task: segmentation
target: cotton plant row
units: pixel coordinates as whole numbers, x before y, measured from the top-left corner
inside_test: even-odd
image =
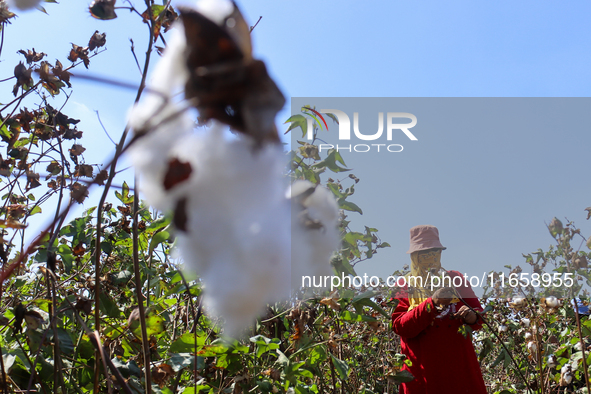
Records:
[[[579,355],[583,349],[583,345],[574,331],[572,339],[569,331],[555,324],[566,323],[568,328],[569,318],[563,312],[559,312],[563,306],[563,301],[554,296],[550,296],[541,298],[538,305],[531,304],[529,300],[522,296],[515,296],[507,302],[514,315],[512,322],[505,318],[500,319],[500,323],[497,327],[497,331],[501,338],[513,337],[516,339],[522,336],[526,354],[534,366],[538,364],[540,355],[542,362],[547,369],[548,376],[556,376],[555,381],[561,388],[571,385],[578,376],[576,371],[579,371],[583,380],[582,365]],[[586,346],[587,357],[590,347]],[[527,317],[518,317],[523,314]],[[552,320],[549,316],[555,316]]]
[[[273,118],[285,101],[267,75],[262,62],[252,59],[250,51],[250,34],[239,11],[231,1],[205,1],[197,2],[196,9],[181,9],[181,23],[177,23],[162,58],[157,65],[144,100],[130,111],[130,123],[138,138],[131,151],[132,162],[141,175],[140,187],[148,202],[161,211],[172,211],[182,258],[188,268],[195,271],[205,283],[204,302],[214,313],[225,320],[225,333],[233,337],[252,323],[268,304],[290,297],[292,289],[300,288],[302,275],[330,275],[330,256],[340,243],[337,225],[339,210],[331,191],[306,181],[297,181],[290,186],[285,176],[286,156],[278,140]],[[195,131],[195,122],[187,108],[196,107],[201,117],[214,120],[210,129]],[[230,46],[231,50],[206,46],[212,36]],[[223,122],[241,133],[231,137],[225,132]],[[226,81],[231,78],[244,82],[240,86]]]

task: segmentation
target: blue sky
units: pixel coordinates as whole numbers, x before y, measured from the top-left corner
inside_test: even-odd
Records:
[[[252,0],[238,2],[250,25],[263,17],[253,33],[255,56],[266,61],[269,70],[287,97],[588,97],[590,89],[591,26],[588,22],[591,4],[581,1],[558,3],[553,1],[439,2],[365,1],[290,1]],[[591,234],[584,210],[589,204],[587,148],[591,138],[584,128],[557,129],[542,135],[530,129],[509,144],[514,137],[475,133],[469,137],[434,135],[420,141],[437,153],[425,168],[437,169],[438,178],[422,185],[403,178],[406,163],[389,163],[393,176],[377,178],[374,172],[344,155],[361,181],[353,200],[364,209],[364,215],[355,219],[353,225],[378,227],[383,240],[393,245],[370,262],[360,265],[358,271],[384,276],[408,262],[408,229],[415,224],[437,224],[447,249],[442,259],[444,266],[475,274],[524,261],[520,254],[547,247],[552,241],[544,225],[554,217],[573,219],[586,235]],[[119,19],[99,22],[88,15],[84,1],[45,5],[50,16],[37,12],[24,12],[7,28],[0,66],[3,75],[12,75],[13,66],[23,58],[15,51],[32,47],[64,62],[72,43],[85,46],[95,29],[107,33],[107,51],[91,60],[90,73],[137,83],[140,77],[129,48],[132,37],[141,63],[144,57],[147,29],[136,16],[125,10],[118,10]],[[87,162],[106,163],[113,147],[104,134],[93,111],[98,110],[109,133],[117,140],[124,127],[126,113],[135,92],[74,79],[74,93],[64,111],[70,116],[81,119],[87,145],[102,147],[86,154]],[[414,192],[442,195],[437,204],[426,198],[416,198],[410,210],[401,197]],[[425,152],[406,150],[405,161],[425,160]],[[278,124],[289,116],[289,103],[278,117]],[[9,99],[6,87],[0,94],[0,103]],[[132,1],[142,12],[142,2]]]

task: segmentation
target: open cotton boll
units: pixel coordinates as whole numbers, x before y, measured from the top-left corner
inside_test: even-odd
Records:
[[[182,25],[176,24],[164,54],[156,66],[151,80],[141,102],[132,108],[128,116],[130,125],[137,134],[145,134],[131,147],[130,152],[132,162],[142,175],[141,190],[147,196],[150,203],[157,209],[168,210],[172,208],[175,200],[174,196],[182,193],[182,188],[176,188],[168,191],[164,189],[163,180],[173,153],[175,145],[179,144],[194,129],[194,122],[184,109],[181,104],[174,100],[175,94],[183,87],[189,77],[185,64],[184,52],[186,45]]]
[[[181,116],[188,116],[181,112],[181,107],[173,98],[184,86],[189,77],[185,58],[186,40],[182,24],[176,23],[166,48],[161,59],[156,65],[143,100],[130,111],[129,118],[130,126],[136,131],[149,131],[160,125],[168,133],[176,131],[167,122],[163,123],[164,120],[171,120]]]
[[[181,251],[187,266],[195,271],[206,283],[205,302],[215,314],[226,319],[225,329],[227,334],[236,335],[241,328],[248,327],[264,309],[265,304],[289,297],[289,281],[290,211],[283,194],[285,183],[282,172],[285,164],[281,147],[267,145],[254,153],[251,140],[241,139],[227,140],[220,129],[200,135],[193,135],[174,148],[181,160],[189,160],[195,170],[185,186],[187,202],[187,232],[179,232],[178,238]]]
[[[219,25],[221,25],[226,17],[228,17],[234,10],[234,5],[232,1],[228,0],[199,0],[196,4],[195,9],[202,14]]]
[[[148,201],[154,208],[165,211],[174,208],[176,201],[186,193],[188,188],[188,182],[184,182],[167,191],[164,185],[164,181],[170,161],[178,158],[175,152],[191,134],[194,124],[188,116],[180,116],[167,122],[166,126],[153,131],[141,137],[130,149],[130,156],[135,168],[142,174],[140,188]]]
[[[338,206],[331,191],[323,187],[315,185],[308,181],[299,180],[293,184],[287,194],[291,198],[292,208],[292,241],[291,245],[292,287],[298,289],[303,286],[303,276],[318,277],[323,277],[331,274],[330,258],[332,254],[338,247],[340,236],[337,228],[338,216]]]
[[[12,7],[16,8],[20,10],[26,10],[31,9],[39,5],[41,1],[42,0],[7,0],[8,4],[12,9]]]

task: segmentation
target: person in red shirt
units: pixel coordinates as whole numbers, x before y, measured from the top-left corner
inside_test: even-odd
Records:
[[[395,298],[400,301],[392,315],[392,329],[400,336],[402,350],[413,365],[403,367],[415,377],[411,382],[401,384],[401,394],[486,394],[487,392],[469,332],[462,326],[467,325],[473,330],[481,328],[482,322],[477,313],[482,311],[481,305],[469,284],[458,271],[443,271],[440,260],[442,250],[446,249],[440,242],[438,228],[428,225],[414,226],[410,231],[410,248],[408,252],[411,256],[411,272],[404,279]],[[438,286],[440,278],[443,284],[448,286],[437,289],[430,287],[432,283]]]

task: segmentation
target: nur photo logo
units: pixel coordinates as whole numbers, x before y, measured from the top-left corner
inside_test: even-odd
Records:
[[[360,121],[359,112],[353,112],[353,122],[352,128],[350,116],[344,111],[337,109],[316,109],[309,106],[302,106],[300,114],[296,114],[290,117],[285,123],[292,123],[286,133],[298,127],[302,129],[302,136],[309,141],[315,141],[318,137],[318,133],[322,131],[330,131],[325,116],[333,120],[338,125],[338,143],[322,143],[318,145],[320,152],[332,149],[363,153],[372,151],[397,153],[403,151],[403,145],[396,143],[391,143],[394,139],[398,140],[399,136],[403,135],[413,142],[419,139],[409,130],[417,125],[417,118],[414,114],[405,112],[375,112],[373,116],[378,118],[377,131],[372,133],[367,130],[361,130],[359,125]],[[364,111],[363,116],[371,117],[372,115]],[[354,143],[358,141],[364,143]]]

